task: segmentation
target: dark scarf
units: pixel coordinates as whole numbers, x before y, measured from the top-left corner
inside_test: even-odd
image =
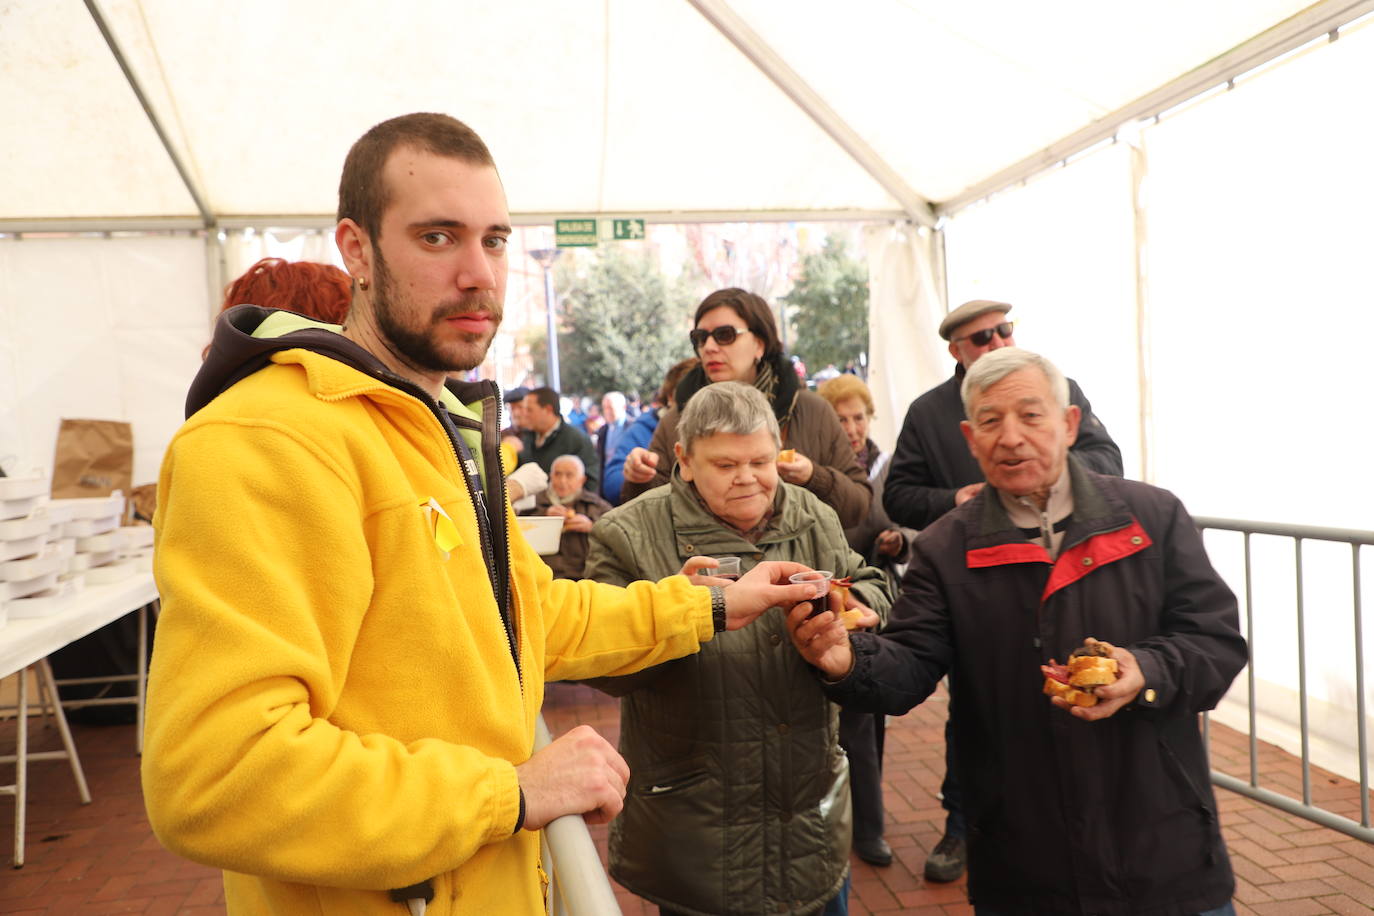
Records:
[[[871,475],[874,464],[881,455],[880,448],[870,439],[866,439],[864,449],[860,452],[856,454],[856,459],[864,470],[867,475]]]
[[[756,377],[752,386],[761,391],[771,404],[780,427],[784,430],[791,416],[800,387],[800,380],[789,359],[780,353],[773,358],[765,357],[756,363]],[[694,394],[711,383],[702,367],[698,366],[687,373],[677,387],[675,393],[677,407],[680,413]]]

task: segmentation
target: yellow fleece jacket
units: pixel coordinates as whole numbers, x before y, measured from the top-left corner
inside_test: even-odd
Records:
[[[524,540],[510,511],[512,607],[521,669],[516,669],[482,556],[473,507],[448,437],[423,402],[337,360],[295,348],[274,354],[272,364],[230,387],[183,425],[168,449],[159,479],[155,568],[162,604],[149,682],[143,785],[149,818],[161,842],[180,855],[224,869],[229,911],[246,914],[404,914],[385,892],[433,878],[436,893],[429,915],[544,913],[536,832],[514,832],[519,806],[515,765],[529,758],[546,681],[623,674],[695,651],[712,632],[708,592],[679,577],[629,588],[556,580]],[[449,515],[457,541],[446,558],[438,545],[432,500]]]

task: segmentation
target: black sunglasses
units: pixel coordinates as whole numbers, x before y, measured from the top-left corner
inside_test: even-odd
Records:
[[[992,327],[981,330],[960,338],[955,338],[954,342],[968,340],[975,346],[984,346],[991,342],[994,333],[1004,339],[1011,338],[1013,331],[1014,322],[1002,322]]]
[[[710,331],[702,329],[695,329],[689,332],[689,338],[694,348],[699,350],[705,343],[708,338],[713,338],[720,346],[728,346],[736,340],[739,334],[752,333],[748,327],[738,328],[730,326],[719,326]]]

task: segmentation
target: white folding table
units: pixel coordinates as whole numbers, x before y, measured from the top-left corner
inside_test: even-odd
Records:
[[[66,722],[47,656],[64,646],[137,609],[139,616],[139,642],[135,697],[137,749],[141,751],[147,659],[146,642],[148,605],[158,597],[151,572],[139,572],[117,583],[89,586],[73,596],[55,613],[45,617],[12,620],[0,629],[0,680],[19,671],[16,754],[0,756],[0,763],[15,763],[17,780],[11,786],[0,785],[0,795],[14,795],[16,804],[14,866],[23,866],[27,777],[27,764],[29,760],[68,759],[83,803],[91,802],[83,771]],[[34,668],[44,690],[48,693],[64,747],[62,751],[29,753],[27,749],[27,677],[24,671]]]

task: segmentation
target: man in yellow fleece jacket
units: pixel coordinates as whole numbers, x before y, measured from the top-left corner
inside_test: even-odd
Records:
[[[784,585],[795,564],[764,564],[727,590],[702,588],[682,576],[622,588],[554,579],[514,526],[497,453],[500,392],[492,382],[454,383],[446,375],[479,366],[502,318],[510,219],[491,154],[474,131],[444,115],[408,115],[377,125],[354,145],[343,168],[336,240],[355,283],[352,307],[343,328],[315,323],[290,313],[243,305],[221,316],[206,363],[190,389],[186,422],[167,451],[159,482],[155,570],[163,602],[150,678],[143,783],[150,821],[169,849],[224,869],[228,910],[245,914],[404,914],[406,896],[430,897],[429,915],[544,912],[537,830],[562,814],[603,822],[619,812],[629,771],[613,747],[584,726],[531,753],[545,680],[620,675],[695,651],[716,631],[743,626],[771,606],[803,600],[808,588]]]

